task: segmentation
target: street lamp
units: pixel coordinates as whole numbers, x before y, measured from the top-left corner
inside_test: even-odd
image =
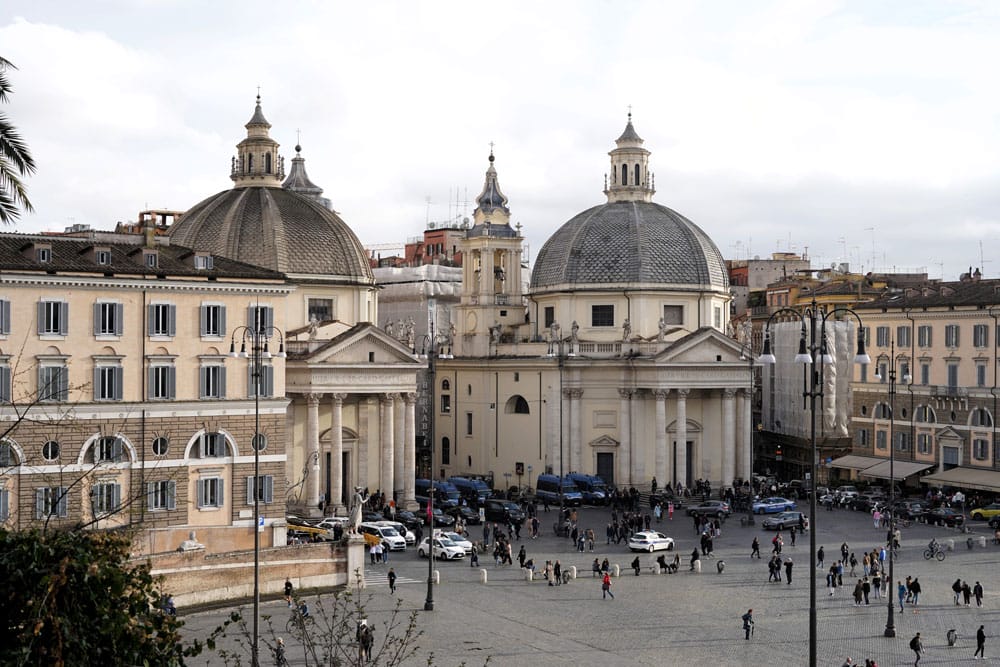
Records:
[[[850,314],[858,320],[857,352],[853,363],[870,364],[870,358],[865,351],[863,326],[860,316],[850,308],[836,308],[829,311],[820,309],[814,297],[810,304],[801,311],[787,307],[778,309],[768,318],[765,329],[762,353],[758,359],[759,364],[773,365],[777,361],[771,350],[770,327],[775,317],[780,314],[793,315],[799,319],[801,326],[799,345],[794,361],[803,364],[803,398],[810,411],[811,486],[810,501],[810,519],[813,523],[810,532],[810,605],[809,628],[809,666],[817,666],[817,625],[816,570],[815,562],[817,521],[816,502],[817,472],[817,447],[816,424],[817,398],[821,407],[824,394],[824,370],[826,365],[834,363],[828,351],[826,339],[826,322],[831,315],[839,313]],[[821,326],[817,333],[817,319]]]
[[[754,430],[752,415],[752,411],[754,380],[754,363],[752,337],[752,324],[748,321],[743,324],[744,340],[744,348],[741,352],[741,359],[748,362],[748,400],[751,406],[750,412],[751,417],[748,421],[750,453],[750,465],[748,473],[749,495],[746,521],[747,525],[755,525],[755,520],[753,512],[754,488],[753,480]]]
[[[261,482],[259,470],[259,455],[263,439],[260,430],[260,412],[259,399],[263,389],[264,359],[286,357],[283,337],[280,331],[273,326],[266,324],[263,310],[258,306],[254,313],[254,326],[240,326],[233,329],[229,357],[250,358],[251,375],[253,382],[255,423],[254,434],[251,442],[254,453],[254,486],[253,490],[254,510],[254,555],[253,578],[253,631],[251,653],[253,667],[259,667],[259,616],[260,594],[259,576],[260,566],[260,508]],[[269,343],[276,338],[279,344],[278,352],[272,355],[269,349]],[[238,336],[242,342],[237,353],[235,342]]]
[[[889,535],[889,587],[891,591],[894,580],[894,546],[893,542],[896,525],[896,510],[893,505],[895,495],[894,458],[893,432],[894,428],[894,400],[896,392],[897,360],[893,338],[890,342],[890,352],[888,356],[889,411],[889,424],[888,439],[890,470],[889,513],[890,520]],[[894,622],[894,607],[891,594],[887,606],[888,611],[887,620],[884,632],[884,637],[896,637]],[[902,379],[905,384],[909,384],[912,377],[904,372]],[[883,382],[886,378],[876,370],[875,378]],[[880,356],[878,360],[880,363],[885,356]]]

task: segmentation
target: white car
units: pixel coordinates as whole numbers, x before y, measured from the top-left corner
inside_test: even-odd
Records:
[[[464,550],[465,554],[469,554],[472,552],[473,546],[472,542],[465,537],[458,533],[449,531],[436,531],[434,536],[439,536],[450,540],[455,544]]]
[[[408,529],[401,523],[389,520],[374,522],[380,525],[390,527],[396,530],[398,534],[404,537],[407,546],[413,546],[416,542],[416,537],[414,532]]]
[[[433,541],[433,555],[435,559],[444,560],[456,560],[463,559],[465,555],[464,549],[454,543],[450,539],[443,537],[435,537]],[[419,557],[427,557],[430,549],[429,544],[430,538],[424,538],[418,547],[417,552]]]
[[[673,550],[674,546],[674,539],[656,531],[640,531],[632,535],[628,541],[628,546],[631,551],[639,551],[652,552],[658,550]]]

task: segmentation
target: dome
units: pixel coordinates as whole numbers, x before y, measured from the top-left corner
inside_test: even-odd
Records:
[[[705,232],[687,218],[665,206],[645,201],[613,201],[584,211],[567,222],[548,239],[537,256],[532,274],[531,287],[534,292],[542,292],[552,288],[564,289],[575,285],[620,286],[639,287],[653,284],[665,287],[692,288],[728,291],[728,279],[722,254]]]
[[[334,213],[311,199],[280,187],[254,186],[235,188],[218,193],[193,206],[171,227],[171,241],[197,251],[203,251],[284,273],[321,275],[327,279],[369,285],[374,279],[364,248],[352,230]]]

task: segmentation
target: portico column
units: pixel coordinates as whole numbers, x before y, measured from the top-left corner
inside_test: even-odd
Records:
[[[570,466],[568,472],[585,472],[582,463],[581,422],[581,398],[583,394],[583,389],[569,389],[570,403],[570,413],[571,425],[570,432],[571,448]]]
[[[562,417],[559,446],[559,456],[553,468],[553,473],[558,475],[568,473],[571,468],[571,438],[570,433],[572,416],[570,410],[569,389],[563,389],[561,393],[560,406]]]
[[[675,430],[676,468],[674,472],[675,489],[678,482],[687,488],[687,432],[686,399],[690,392],[690,389],[678,389],[676,403],[676,423]]]
[[[560,421],[563,417],[561,401],[557,388],[550,388],[547,406],[547,420],[548,424],[547,433],[547,459],[544,463],[554,471],[558,470],[559,445],[561,436],[560,427]]]
[[[391,497],[396,498],[398,502],[403,500],[403,488],[405,453],[405,402],[402,395],[397,395],[394,405],[394,487]]]
[[[380,490],[387,498],[391,497],[394,481],[394,410],[395,394],[385,394],[380,396],[381,419],[380,442],[381,461],[380,472]]]
[[[620,479],[614,481],[619,485],[627,485],[632,483],[631,476],[631,423],[630,416],[631,398],[633,393],[632,389],[619,388],[620,402],[619,425],[620,442],[619,449],[619,463],[618,467]]]
[[[320,394],[314,393],[305,394],[307,409],[306,439],[307,449],[307,457],[306,466],[308,471],[306,489],[306,510],[308,514],[319,514],[320,479],[319,470],[319,407]]]
[[[740,423],[738,427],[738,452],[737,456],[739,477],[744,480],[751,480],[752,475],[751,464],[752,431],[753,429],[751,407],[751,397],[748,389],[742,389],[739,395],[738,411],[740,416]]]
[[[669,390],[653,390],[653,395],[655,402],[655,476],[659,485],[664,485],[668,480],[666,418],[666,399],[669,394]]]
[[[415,407],[417,394],[411,392],[404,394],[405,406],[404,451],[403,480],[402,484],[403,490],[402,509],[416,509],[415,492]]]
[[[334,513],[339,514],[345,510],[343,495],[343,443],[342,422],[343,402],[347,395],[335,392],[332,396],[331,443],[331,497],[328,501],[334,509]]]
[[[722,411],[723,415],[722,434],[723,443],[722,452],[722,487],[731,487],[735,476],[735,414],[734,405],[735,389],[725,388],[722,393]]]

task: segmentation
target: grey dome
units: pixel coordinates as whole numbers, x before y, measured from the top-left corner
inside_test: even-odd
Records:
[[[579,214],[560,227],[546,242],[537,256],[532,274],[531,287],[534,292],[543,292],[550,288],[566,288],[574,285],[629,286],[656,284],[687,289],[695,288],[728,292],[728,279],[722,254],[705,232],[679,213],[659,204],[637,201],[617,201],[594,207]]]
[[[373,284],[374,279],[364,248],[354,233],[336,214],[304,196],[285,189],[274,187],[237,187],[214,195],[193,206],[170,228],[171,241],[197,251],[203,251],[287,274],[314,274],[329,280],[368,285]]]

